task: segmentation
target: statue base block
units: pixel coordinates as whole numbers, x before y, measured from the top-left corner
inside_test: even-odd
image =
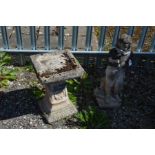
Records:
[[[75,114],[77,111],[76,107],[71,103],[69,99],[68,94],[66,83],[65,81],[71,79],[72,79],[83,76],[84,70],[71,52],[71,51],[66,50],[64,51],[54,51],[50,53],[32,55],[31,58],[33,64],[37,75],[40,81],[41,81],[45,88],[45,96],[41,102],[39,103],[41,111],[42,111],[43,115],[49,124],[50,123],[51,123]]]
[[[115,98],[111,96],[107,97],[102,89],[98,88],[96,88],[94,92],[94,94],[96,97],[97,102],[99,107],[102,108],[115,108],[120,107],[121,103],[120,101],[119,101]]]
[[[40,102],[39,105],[43,115],[46,120],[49,124],[51,124],[56,121],[60,120],[73,115],[77,113],[77,110],[75,106],[71,103],[65,104],[65,103],[61,106],[63,107],[56,110],[54,110],[48,113],[47,114],[45,110],[46,108],[45,106],[47,105],[43,102]]]

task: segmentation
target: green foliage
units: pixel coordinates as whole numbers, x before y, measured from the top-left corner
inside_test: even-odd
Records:
[[[76,105],[77,105],[77,96],[82,93],[86,95],[85,96],[89,97],[93,95],[93,87],[92,82],[89,77],[87,73],[85,73],[81,79],[77,80],[75,79],[69,80],[65,83],[67,83],[68,94],[71,101]]]
[[[73,80],[68,80],[67,82],[67,86],[69,94],[75,95],[81,91],[81,89],[88,94],[91,94],[93,87],[92,82],[89,78],[88,74],[86,73],[85,73],[80,80],[72,79]]]
[[[10,55],[10,54],[4,52],[0,52],[0,67],[5,66],[3,65],[7,65],[11,63],[12,59]]]
[[[0,83],[0,88],[3,87],[8,86],[9,82],[9,80],[5,79],[3,80],[1,80]]]
[[[94,107],[90,107],[90,105],[87,109],[83,110],[82,111],[77,113],[76,115],[76,119],[77,118],[79,123],[82,128],[92,129],[92,128],[96,129],[103,128],[107,128],[109,123],[109,121],[107,117],[103,111],[101,112]]]
[[[16,79],[16,74],[17,70],[12,68],[10,68],[7,66],[5,65],[9,65],[11,63],[11,59],[12,60],[10,55],[6,53],[2,52],[0,52],[0,88],[3,87],[8,86],[10,80],[11,81],[12,81]]]
[[[70,99],[72,103],[76,105],[77,101],[77,97],[73,94],[74,93],[68,92],[69,99]]]
[[[28,62],[27,62],[24,68],[26,71],[30,72],[34,72],[34,69],[32,63]]]
[[[71,92],[75,94],[76,93],[80,90],[80,82],[78,80],[74,79],[70,80],[68,80],[66,81],[67,85],[68,91]]]
[[[30,85],[31,85],[33,95],[37,100],[41,100],[45,95],[45,90],[43,86],[38,82],[40,81],[34,81],[36,80],[32,81]]]
[[[45,93],[44,89],[42,89],[36,86],[37,87],[33,87],[32,90],[33,94],[37,100],[41,100],[45,95]]]
[[[67,85],[69,99],[73,102],[72,103],[76,105],[77,101],[77,94],[80,90],[80,82],[78,80],[74,79],[70,80],[68,80],[66,81]]]
[[[82,109],[84,110],[78,112],[75,116],[79,125],[83,128],[102,128],[107,128],[109,124],[109,121],[106,115],[102,110],[102,112],[96,109],[98,108],[91,106],[90,105],[86,107]],[[80,91],[84,91],[82,92],[85,93],[85,96],[89,96],[88,97],[93,94],[93,86],[91,81],[87,73],[85,73],[81,79],[82,80],[78,80],[72,79],[74,80],[68,80],[67,82],[68,94],[71,101],[76,105],[77,105],[77,95]]]

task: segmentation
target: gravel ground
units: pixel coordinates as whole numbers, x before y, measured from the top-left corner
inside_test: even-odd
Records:
[[[61,121],[54,123],[51,125],[46,124],[42,117],[37,104],[38,104],[34,97],[33,98],[32,93],[30,89],[22,89],[24,90],[19,90],[10,92],[2,95],[0,107],[1,111],[0,112],[0,117],[1,119],[0,124],[1,128],[41,128],[39,129],[46,128],[68,128],[64,123],[66,122],[62,121]]]
[[[135,68],[130,71],[126,79],[126,84],[124,88],[124,96],[123,100],[122,105],[120,108],[113,110],[106,110],[106,112],[109,116],[111,121],[111,128],[116,128],[131,129],[136,129],[141,128],[139,129],[151,128],[155,128],[155,83],[154,79],[155,75],[155,70],[147,70],[144,68]]]
[[[41,115],[41,113],[39,109],[37,100],[35,98],[32,93],[32,90],[30,86],[32,85],[34,81],[38,81],[36,76],[35,73],[31,72],[26,72],[26,71],[18,74],[17,79],[16,81],[10,82],[10,84],[8,88],[7,89],[3,89],[3,94],[1,91],[0,96],[0,128],[7,129],[43,129],[54,128],[52,129],[59,128],[63,129],[72,128],[76,128],[76,126],[73,127],[69,125],[66,125],[66,120],[61,120],[52,124],[52,125],[47,124],[46,122]]]
[[[109,128],[120,129],[155,128],[155,83],[154,79],[155,75],[155,70],[151,69],[151,70],[141,67],[142,68],[134,68],[129,71],[126,79],[126,83],[124,89],[124,96],[122,105],[120,108],[111,110],[103,110],[107,115],[111,123],[110,124]],[[74,117],[56,122],[51,125],[47,124],[41,115],[41,113],[38,107],[38,102],[32,94],[32,90],[30,86],[37,80],[35,73],[31,72],[21,72],[17,77],[17,81],[11,82],[9,88],[0,93],[0,128],[9,129],[18,128],[16,129],[22,128],[27,129],[31,128],[32,129],[45,129],[49,128],[53,129],[58,128],[64,129],[71,128],[80,128],[80,126],[76,125],[76,121]],[[93,98],[90,94],[82,94],[81,104],[85,105],[86,102],[90,104],[97,105],[97,104]],[[91,77],[93,81],[94,87],[98,84],[98,78],[97,80],[94,73]]]

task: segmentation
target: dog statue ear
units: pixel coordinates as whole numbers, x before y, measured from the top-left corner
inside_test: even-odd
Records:
[[[118,39],[116,43],[116,47],[122,49],[127,48],[129,50],[132,43],[132,40],[130,35],[126,34],[122,34],[119,39]],[[127,45],[128,45],[128,47],[124,47]]]
[[[131,44],[132,43],[132,39],[130,35],[126,34],[122,34],[120,38],[124,43],[128,43]]]

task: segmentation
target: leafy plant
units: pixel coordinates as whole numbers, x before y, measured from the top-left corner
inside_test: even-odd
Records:
[[[33,63],[27,62],[25,65],[24,69],[27,71],[32,72],[34,72],[34,68],[32,64]]]
[[[93,87],[92,82],[89,78],[88,74],[86,73],[85,73],[80,80],[72,79],[73,80],[68,80],[67,82],[67,86],[69,97],[73,98],[74,95],[74,99],[76,95],[82,90],[89,95],[90,93],[91,95]]]
[[[73,94],[74,93],[68,92],[69,99],[70,99],[72,103],[76,105],[77,101],[77,97]]]
[[[0,67],[5,66],[3,65],[7,65],[11,63],[12,59],[10,55],[10,54],[4,52],[0,52]]]
[[[68,80],[66,81],[67,85],[69,99],[71,100],[73,104],[76,104],[77,102],[77,95],[80,90],[80,82],[78,80],[74,79],[70,80]]]
[[[92,106],[87,106],[84,108],[79,112],[75,115],[76,118],[79,125],[80,126],[83,128],[102,128],[107,128],[109,124],[109,121],[106,115],[102,110],[102,112],[97,109],[96,107]],[[89,74],[84,74],[84,75],[81,80],[77,80],[73,79],[74,80],[68,80],[67,82],[68,94],[71,101],[75,104],[77,104],[77,96],[78,94],[81,90],[88,95],[91,95],[93,91],[93,86],[91,81],[88,75]]]
[[[42,87],[42,89],[36,86],[37,87],[33,87],[32,90],[33,94],[37,100],[38,100],[42,99],[45,95],[45,91]]]
[[[35,80],[30,83],[32,90],[32,92],[35,98],[38,100],[42,99],[45,95],[45,89],[42,84],[38,81]]]
[[[94,107],[90,107],[90,105],[87,109],[83,110],[82,111],[77,113],[76,115],[77,121],[78,119],[79,125],[83,128],[92,129],[92,128],[96,129],[103,128],[107,128],[109,123],[109,121],[106,115],[104,114],[106,113],[101,112]]]
[[[3,87],[8,86],[10,80],[11,81],[16,79],[16,74],[17,70],[13,68],[11,68],[7,66],[6,65],[10,64],[12,59],[11,60],[11,56],[9,54],[2,52],[0,52],[0,87]]]

